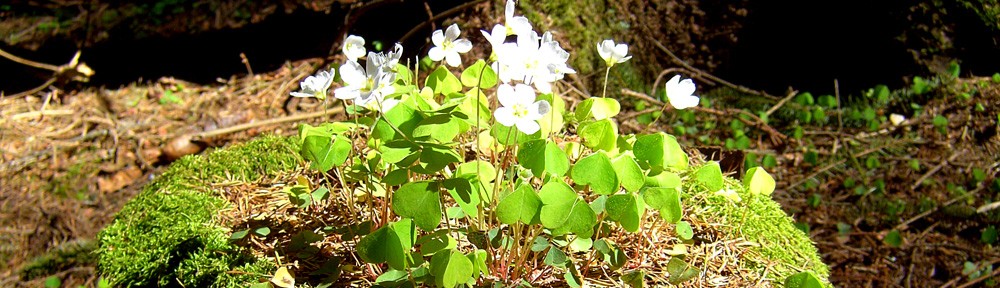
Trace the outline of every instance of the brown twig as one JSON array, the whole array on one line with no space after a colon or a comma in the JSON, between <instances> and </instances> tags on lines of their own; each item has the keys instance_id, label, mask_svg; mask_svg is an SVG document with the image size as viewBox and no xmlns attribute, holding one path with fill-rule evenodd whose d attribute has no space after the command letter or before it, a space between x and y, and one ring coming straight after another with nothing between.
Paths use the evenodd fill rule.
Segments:
<instances>
[{"instance_id":1,"label":"brown twig","mask_svg":"<svg viewBox=\"0 0 1000 288\"><path fill-rule=\"evenodd\" d=\"M475 5L485 1L486 0L477 0L475 1L468 2L445 11L436 15L435 15L426 21L416 26L410 30L399 39L398 42L405 42L408 38L413 36L416 33L427 26L432 24L432 23L468 8Z\"/></svg>"},{"instance_id":2,"label":"brown twig","mask_svg":"<svg viewBox=\"0 0 1000 288\"><path fill-rule=\"evenodd\" d=\"M789 140L787 136L779 132L772 127L765 123L758 116L740 109L729 109L721 110L705 107L696 106L691 108L693 110L704 113L735 118L748 125L753 126L767 133L770 137L771 142L775 144L781 143ZM665 107L666 103L652 97L643 93L634 91L629 89L624 88L620 91L625 95L641 99L651 103ZM747 116L752 119L747 119L740 117L733 117L738 114L748 115Z\"/></svg>"},{"instance_id":3,"label":"brown twig","mask_svg":"<svg viewBox=\"0 0 1000 288\"><path fill-rule=\"evenodd\" d=\"M913 185L911 185L911 190L916 190L920 185L925 180L932 175L938 171L943 168L943 166L947 164L952 161L959 156L961 151L959 151L954 153L945 160L940 163L933 168L917 179Z\"/></svg>"},{"instance_id":4,"label":"brown twig","mask_svg":"<svg viewBox=\"0 0 1000 288\"><path fill-rule=\"evenodd\" d=\"M263 126L278 124L303 120L330 115L343 112L345 110L341 105L327 110L304 114L293 115L256 122L248 123L204 132L196 134L192 137L192 140L199 140L237 132Z\"/></svg>"},{"instance_id":5,"label":"brown twig","mask_svg":"<svg viewBox=\"0 0 1000 288\"><path fill-rule=\"evenodd\" d=\"M933 209L926 211L911 218L899 224L894 227L895 230L900 230L906 228L909 224L913 222L929 215L940 210L942 207L946 207L951 205L966 198L974 196L978 194L985 186L981 184L976 188L966 193L953 198L948 201L941 204Z\"/></svg>"},{"instance_id":6,"label":"brown twig","mask_svg":"<svg viewBox=\"0 0 1000 288\"><path fill-rule=\"evenodd\" d=\"M773 100L779 100L779 98L762 91L755 90L739 85L734 84L704 71L694 67L688 64L673 53L673 52L652 36L654 34L647 34L646 37L649 40L663 52L667 54L671 58L673 62L691 71L697 72L700 75L705 77L714 82L719 83L737 90L741 92L761 96Z\"/></svg>"}]
</instances>

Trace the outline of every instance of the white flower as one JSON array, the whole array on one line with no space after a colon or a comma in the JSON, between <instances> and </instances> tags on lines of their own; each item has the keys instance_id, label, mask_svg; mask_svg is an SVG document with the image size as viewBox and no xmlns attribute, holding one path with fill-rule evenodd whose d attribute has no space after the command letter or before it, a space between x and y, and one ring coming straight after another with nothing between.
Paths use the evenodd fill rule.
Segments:
<instances>
[{"instance_id":1,"label":"white flower","mask_svg":"<svg viewBox=\"0 0 1000 288\"><path fill-rule=\"evenodd\" d=\"M357 61L357 59L365 55L366 51L365 46L365 41L362 37L354 35L349 35L345 41L342 50L349 60L353 61Z\"/></svg>"},{"instance_id":2,"label":"white flower","mask_svg":"<svg viewBox=\"0 0 1000 288\"><path fill-rule=\"evenodd\" d=\"M495 50L499 48L504 43L506 36L506 27L502 25L498 24L493 27L492 31L481 30L481 32L487 39L493 48L495 54Z\"/></svg>"},{"instance_id":3,"label":"white flower","mask_svg":"<svg viewBox=\"0 0 1000 288\"><path fill-rule=\"evenodd\" d=\"M461 64L461 58L459 53L465 53L471 50L472 44L468 39L458 39L461 32L456 23L448 27L446 33L439 29L433 32L432 37L432 41L435 47L431 48L428 56L434 61L438 61L445 59L448 66L456 67Z\"/></svg>"},{"instance_id":4,"label":"white flower","mask_svg":"<svg viewBox=\"0 0 1000 288\"><path fill-rule=\"evenodd\" d=\"M290 92L291 96L298 97L314 97L321 100L326 99L328 90L332 83L335 74L335 70L331 69L328 71L320 71L314 76L309 76L300 83L301 92Z\"/></svg>"},{"instance_id":5,"label":"white flower","mask_svg":"<svg viewBox=\"0 0 1000 288\"><path fill-rule=\"evenodd\" d=\"M505 126L516 126L518 130L530 135L535 133L541 128L536 121L542 118L544 114L548 113L550 109L549 102L542 100L535 102L535 91L530 87L523 84L518 84L512 87L508 84L503 84L498 87L497 93L499 102L502 106L498 108L494 113L494 117L499 123Z\"/></svg>"},{"instance_id":6,"label":"white flower","mask_svg":"<svg viewBox=\"0 0 1000 288\"><path fill-rule=\"evenodd\" d=\"M376 66L387 72L391 71L395 71L396 66L401 58L403 47L398 43L396 43L392 52L388 52L388 54L378 53L369 53L368 64L370 66Z\"/></svg>"},{"instance_id":7,"label":"white flower","mask_svg":"<svg viewBox=\"0 0 1000 288\"><path fill-rule=\"evenodd\" d=\"M524 35L533 32L533 30L530 21L526 17L522 16L514 16L515 4L514 0L507 0L505 8L505 35Z\"/></svg>"},{"instance_id":8,"label":"white flower","mask_svg":"<svg viewBox=\"0 0 1000 288\"><path fill-rule=\"evenodd\" d=\"M676 75L666 83L666 95L671 105L678 109L684 109L697 106L699 103L699 97L692 94L696 91L696 87L691 79L679 80L681 79L680 75Z\"/></svg>"},{"instance_id":9,"label":"white flower","mask_svg":"<svg viewBox=\"0 0 1000 288\"><path fill-rule=\"evenodd\" d=\"M903 115L892 113L889 117L889 119L892 124L897 126L904 122L906 119Z\"/></svg>"},{"instance_id":10,"label":"white flower","mask_svg":"<svg viewBox=\"0 0 1000 288\"><path fill-rule=\"evenodd\" d=\"M384 96L394 93L395 89L392 85L395 74L390 71L386 71L381 67L373 64L374 61L369 60L367 69L363 69L360 64L355 61L349 61L340 67L341 78L346 85L334 91L336 99L354 100L356 105L366 106L373 101L379 101L383 100ZM378 57L377 53L373 52L369 54L369 59Z\"/></svg>"},{"instance_id":11,"label":"white flower","mask_svg":"<svg viewBox=\"0 0 1000 288\"><path fill-rule=\"evenodd\" d=\"M547 33L541 38L533 32L529 34L517 35L517 43L504 43L499 48L495 47L497 55L497 61L494 65L494 70L498 72L500 80L507 84L513 81L521 81L526 84L533 84L541 93L551 93L551 83L562 78L566 73L576 73L566 63L569 57L568 53L560 47L559 43L553 40L551 34Z\"/></svg>"},{"instance_id":12,"label":"white flower","mask_svg":"<svg viewBox=\"0 0 1000 288\"><path fill-rule=\"evenodd\" d=\"M722 189L713 193L716 195L722 196L734 202L741 202L741 197L737 194L735 190L731 189Z\"/></svg>"},{"instance_id":13,"label":"white flower","mask_svg":"<svg viewBox=\"0 0 1000 288\"><path fill-rule=\"evenodd\" d=\"M606 63L610 67L618 63L622 63L629 60L632 56L627 56L628 52L628 45L623 43L624 44L615 44L613 40L605 40L602 42L597 44L598 52L602 58Z\"/></svg>"}]
</instances>

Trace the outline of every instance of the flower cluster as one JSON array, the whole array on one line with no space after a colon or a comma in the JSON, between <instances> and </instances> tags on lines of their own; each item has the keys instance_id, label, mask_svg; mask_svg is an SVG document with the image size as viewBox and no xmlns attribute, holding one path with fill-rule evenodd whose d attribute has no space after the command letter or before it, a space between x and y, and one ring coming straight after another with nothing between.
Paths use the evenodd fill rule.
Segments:
<instances>
[{"instance_id":1,"label":"flower cluster","mask_svg":"<svg viewBox=\"0 0 1000 288\"><path fill-rule=\"evenodd\" d=\"M369 52L365 67L361 66L355 59L350 59L340 67L341 78L346 85L334 91L336 99L353 100L355 105L374 110L387 111L399 101L385 97L395 92L394 82L396 77L395 68L402 54L402 45L396 44L394 50L387 54L383 53ZM348 41L345 45L345 52L350 50L347 46L352 44ZM362 38L360 43L364 43Z\"/></svg>"},{"instance_id":2,"label":"flower cluster","mask_svg":"<svg viewBox=\"0 0 1000 288\"><path fill-rule=\"evenodd\" d=\"M509 84L513 81L519 81L528 85L534 85L539 92L546 93L552 93L551 84L565 76L577 72L566 64L570 56L553 37L550 32L545 32L540 38L523 16L513 16L514 0L508 0L505 13L507 23L503 25L496 25L491 32L481 31L491 44L496 61L491 66L498 74L501 81ZM503 40L510 35L516 35L516 43L507 43Z\"/></svg>"}]
</instances>

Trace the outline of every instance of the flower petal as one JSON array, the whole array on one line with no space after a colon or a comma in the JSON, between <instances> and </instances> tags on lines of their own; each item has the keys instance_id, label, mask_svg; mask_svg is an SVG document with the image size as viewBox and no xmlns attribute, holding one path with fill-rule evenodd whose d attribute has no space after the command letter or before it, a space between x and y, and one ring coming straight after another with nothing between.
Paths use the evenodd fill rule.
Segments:
<instances>
[{"instance_id":1,"label":"flower petal","mask_svg":"<svg viewBox=\"0 0 1000 288\"><path fill-rule=\"evenodd\" d=\"M699 97L690 95L684 95L686 96L669 97L668 99L672 106L677 109L681 110L697 106L699 103Z\"/></svg>"},{"instance_id":2,"label":"flower petal","mask_svg":"<svg viewBox=\"0 0 1000 288\"><path fill-rule=\"evenodd\" d=\"M453 41L459 37L461 32L457 24L451 24L447 29L445 33L445 40Z\"/></svg>"},{"instance_id":3,"label":"flower petal","mask_svg":"<svg viewBox=\"0 0 1000 288\"><path fill-rule=\"evenodd\" d=\"M343 87L335 89L334 93L335 98L345 100L358 98L360 95L360 90L356 87L349 86L347 87Z\"/></svg>"},{"instance_id":4,"label":"flower petal","mask_svg":"<svg viewBox=\"0 0 1000 288\"><path fill-rule=\"evenodd\" d=\"M628 53L628 45L626 44L617 44L614 48L614 53L613 53L616 58L624 58ZM623 61L619 61L620 64Z\"/></svg>"},{"instance_id":5,"label":"flower petal","mask_svg":"<svg viewBox=\"0 0 1000 288\"><path fill-rule=\"evenodd\" d=\"M531 104L535 101L536 96L534 90L530 86L523 84L518 84L514 87L515 95L516 93L515 103L527 106Z\"/></svg>"},{"instance_id":6,"label":"flower petal","mask_svg":"<svg viewBox=\"0 0 1000 288\"><path fill-rule=\"evenodd\" d=\"M540 129L540 125L534 120L531 120L523 118L516 122L517 128L522 132L529 135L536 133Z\"/></svg>"},{"instance_id":7,"label":"flower petal","mask_svg":"<svg viewBox=\"0 0 1000 288\"><path fill-rule=\"evenodd\" d=\"M505 19L509 21L513 17L515 6L515 2L512 0L507 0L505 7Z\"/></svg>"},{"instance_id":8,"label":"flower petal","mask_svg":"<svg viewBox=\"0 0 1000 288\"><path fill-rule=\"evenodd\" d=\"M472 42L466 39L458 39L453 43L455 51L459 52L460 53L464 53L469 52L472 48Z\"/></svg>"},{"instance_id":9,"label":"flower petal","mask_svg":"<svg viewBox=\"0 0 1000 288\"><path fill-rule=\"evenodd\" d=\"M445 36L443 31L439 29L440 30L435 30L432 34L432 43L436 46L443 46L444 40L445 40Z\"/></svg>"},{"instance_id":10,"label":"flower petal","mask_svg":"<svg viewBox=\"0 0 1000 288\"><path fill-rule=\"evenodd\" d=\"M365 82L367 81L366 77L365 72L359 63L355 61L348 61L340 67L341 79L349 86L364 86Z\"/></svg>"},{"instance_id":11,"label":"flower petal","mask_svg":"<svg viewBox=\"0 0 1000 288\"><path fill-rule=\"evenodd\" d=\"M461 65L461 58L458 52L456 51L450 51L450 53L446 53L445 55L446 57L446 61L448 65L453 67L457 67Z\"/></svg>"},{"instance_id":12,"label":"flower petal","mask_svg":"<svg viewBox=\"0 0 1000 288\"><path fill-rule=\"evenodd\" d=\"M677 87L677 91L679 94L679 96L694 95L692 94L696 91L696 87L695 85L691 79L685 79L681 81L680 81Z\"/></svg>"},{"instance_id":13,"label":"flower petal","mask_svg":"<svg viewBox=\"0 0 1000 288\"><path fill-rule=\"evenodd\" d=\"M442 48L438 46L435 46L430 49L428 53L428 57L432 60L434 61L438 61L442 60L445 56L445 54Z\"/></svg>"},{"instance_id":14,"label":"flower petal","mask_svg":"<svg viewBox=\"0 0 1000 288\"><path fill-rule=\"evenodd\" d=\"M504 107L510 107L515 105L519 103L517 98L518 98L514 88L508 84L503 84L498 86L497 93L497 98L500 104Z\"/></svg>"},{"instance_id":15,"label":"flower petal","mask_svg":"<svg viewBox=\"0 0 1000 288\"><path fill-rule=\"evenodd\" d=\"M524 118L531 120L538 120L540 119L551 110L551 107L547 101L541 100L528 106L528 115Z\"/></svg>"},{"instance_id":16,"label":"flower petal","mask_svg":"<svg viewBox=\"0 0 1000 288\"><path fill-rule=\"evenodd\" d=\"M494 112L494 117L497 121L499 123L505 126L513 126L516 121L517 123L517 119L514 115L514 112L512 108L508 107L498 107Z\"/></svg>"},{"instance_id":17,"label":"flower petal","mask_svg":"<svg viewBox=\"0 0 1000 288\"><path fill-rule=\"evenodd\" d=\"M530 22L527 18L522 16L510 18L507 21L507 26L513 31L515 35L524 35L532 33L532 26Z\"/></svg>"}]
</instances>

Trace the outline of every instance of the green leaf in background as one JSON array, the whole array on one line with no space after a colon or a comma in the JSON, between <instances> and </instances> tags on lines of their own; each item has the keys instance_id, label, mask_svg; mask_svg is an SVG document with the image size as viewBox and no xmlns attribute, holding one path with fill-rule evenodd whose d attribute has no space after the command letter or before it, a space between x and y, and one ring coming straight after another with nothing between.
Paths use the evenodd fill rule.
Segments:
<instances>
[{"instance_id":1,"label":"green leaf in background","mask_svg":"<svg viewBox=\"0 0 1000 288\"><path fill-rule=\"evenodd\" d=\"M613 117L620 113L621 108L620 104L617 100L610 98L602 98L592 97L581 102L576 108L575 113L577 120L581 122L588 119L601 120Z\"/></svg>"},{"instance_id":2,"label":"green leaf in background","mask_svg":"<svg viewBox=\"0 0 1000 288\"><path fill-rule=\"evenodd\" d=\"M681 179L677 174L670 172L663 171L657 174L645 177L645 181L644 186L649 187L656 187L677 188L681 187Z\"/></svg>"},{"instance_id":3,"label":"green leaf in background","mask_svg":"<svg viewBox=\"0 0 1000 288\"><path fill-rule=\"evenodd\" d=\"M405 134L409 137L414 129L420 122L424 118L413 108L416 104L414 103L418 97L409 97L409 98L391 109L384 114L385 117L379 119L372 131L372 137L378 139L386 140L401 139L405 139L397 134L395 127Z\"/></svg>"},{"instance_id":4,"label":"green leaf in background","mask_svg":"<svg viewBox=\"0 0 1000 288\"><path fill-rule=\"evenodd\" d=\"M539 217L543 226L552 230L552 235L561 235L571 232L580 237L589 238L593 235L593 227L596 223L596 216L594 212L587 203L580 198L570 186L557 180L553 180L545 184L538 193L542 205Z\"/></svg>"},{"instance_id":5,"label":"green leaf in background","mask_svg":"<svg viewBox=\"0 0 1000 288\"><path fill-rule=\"evenodd\" d=\"M459 134L468 129L462 129L461 118L457 118L450 114L440 114L423 119L413 131L413 136L416 138L428 137L439 142L444 143L450 142ZM468 128L467 124L464 128Z\"/></svg>"},{"instance_id":6,"label":"green leaf in background","mask_svg":"<svg viewBox=\"0 0 1000 288\"><path fill-rule=\"evenodd\" d=\"M682 212L681 200L679 193L679 187L649 187L643 189L640 193L642 196L644 201L650 208L659 210L661 216L667 223L676 223L681 220Z\"/></svg>"},{"instance_id":7,"label":"green leaf in background","mask_svg":"<svg viewBox=\"0 0 1000 288\"><path fill-rule=\"evenodd\" d=\"M723 177L719 163L715 161L709 161L695 172L695 178L698 183L705 186L709 192L713 192L721 190L724 184Z\"/></svg>"},{"instance_id":8,"label":"green leaf in background","mask_svg":"<svg viewBox=\"0 0 1000 288\"><path fill-rule=\"evenodd\" d=\"M479 278L480 273L489 273L489 268L486 263L488 256L487 251L480 249L478 249L468 255L468 257L473 264L472 278L474 280ZM474 285L470 285L471 288Z\"/></svg>"},{"instance_id":9,"label":"green leaf in background","mask_svg":"<svg viewBox=\"0 0 1000 288\"><path fill-rule=\"evenodd\" d=\"M690 224L686 221L681 221L677 223L675 228L679 238L684 241L687 241L693 239L694 233L692 228Z\"/></svg>"},{"instance_id":10,"label":"green leaf in background","mask_svg":"<svg viewBox=\"0 0 1000 288\"><path fill-rule=\"evenodd\" d=\"M554 245L550 245L545 257L543 261L546 265L560 268L564 268L567 262L567 258L566 254L562 251L558 247Z\"/></svg>"},{"instance_id":11,"label":"green leaf in background","mask_svg":"<svg viewBox=\"0 0 1000 288\"><path fill-rule=\"evenodd\" d=\"M491 129L491 134L497 143L504 145L514 145L541 138L541 133L539 132L529 135L526 134L517 129L516 126L505 126L499 123L495 123Z\"/></svg>"},{"instance_id":12,"label":"green leaf in background","mask_svg":"<svg viewBox=\"0 0 1000 288\"><path fill-rule=\"evenodd\" d=\"M550 111L544 115L541 119L538 120L542 137L546 137L551 133L557 133L563 129L564 123L564 116L566 109L565 101L560 97L552 93L547 94L539 94L537 98L538 101L544 100L550 103Z\"/></svg>"},{"instance_id":13,"label":"green leaf in background","mask_svg":"<svg viewBox=\"0 0 1000 288\"><path fill-rule=\"evenodd\" d=\"M804 271L787 277L784 283L784 287L789 288L823 288L825 287L814 272L810 271Z\"/></svg>"},{"instance_id":14,"label":"green leaf in background","mask_svg":"<svg viewBox=\"0 0 1000 288\"><path fill-rule=\"evenodd\" d=\"M700 274L700 270L696 267L690 265L681 258L679 257L672 257L667 264L667 271L669 274L668 282L674 285L678 285L683 282L693 278L699 274Z\"/></svg>"},{"instance_id":15,"label":"green leaf in background","mask_svg":"<svg viewBox=\"0 0 1000 288\"><path fill-rule=\"evenodd\" d=\"M478 61L464 70L461 74L461 83L467 87L475 87L478 85L480 89L488 89L498 84L498 77L495 71L480 58Z\"/></svg>"},{"instance_id":16,"label":"green leaf in background","mask_svg":"<svg viewBox=\"0 0 1000 288\"><path fill-rule=\"evenodd\" d=\"M473 175L469 175L464 177L459 177L447 179L443 181L444 188L448 190L449 193L465 214L473 217L474 218L478 217L478 208L481 203L479 186L481 186L477 177Z\"/></svg>"},{"instance_id":17,"label":"green leaf in background","mask_svg":"<svg viewBox=\"0 0 1000 288\"><path fill-rule=\"evenodd\" d=\"M352 123L336 122L331 123L326 123L315 127L308 124L303 124L299 126L299 142L300 144L304 142L306 137L311 136L319 136L332 137L334 135L339 135L357 128L358 125Z\"/></svg>"},{"instance_id":18,"label":"green leaf in background","mask_svg":"<svg viewBox=\"0 0 1000 288\"><path fill-rule=\"evenodd\" d=\"M903 240L901 235L899 231L897 230L891 230L891 231L887 233L885 237L883 238L883 242L891 247L895 248L899 248L903 243Z\"/></svg>"},{"instance_id":19,"label":"green leaf in background","mask_svg":"<svg viewBox=\"0 0 1000 288\"><path fill-rule=\"evenodd\" d=\"M555 176L563 176L569 170L570 164L566 154L554 143L545 139L539 139L526 142L522 144L517 154L517 159L520 164L526 168L531 169L533 176L542 178L545 172Z\"/></svg>"},{"instance_id":20,"label":"green leaf in background","mask_svg":"<svg viewBox=\"0 0 1000 288\"><path fill-rule=\"evenodd\" d=\"M497 217L502 223L510 225L519 222L526 224L532 224L540 222L539 215L542 204L538 194L537 195L530 185L520 185L511 193L507 195L501 200L497 206Z\"/></svg>"},{"instance_id":21,"label":"green leaf in background","mask_svg":"<svg viewBox=\"0 0 1000 288\"><path fill-rule=\"evenodd\" d=\"M261 227L254 229L253 233L258 236L265 237L270 234L271 231L269 227L263 226L265 227Z\"/></svg>"},{"instance_id":22,"label":"green leaf in background","mask_svg":"<svg viewBox=\"0 0 1000 288\"><path fill-rule=\"evenodd\" d=\"M582 287L583 283L583 279L574 264L570 261L567 266L568 268L563 276L564 280L566 281L568 286L575 288Z\"/></svg>"},{"instance_id":23,"label":"green leaf in background","mask_svg":"<svg viewBox=\"0 0 1000 288\"><path fill-rule=\"evenodd\" d=\"M618 177L610 160L604 153L598 152L579 160L574 166L571 172L571 177L575 183L582 185L589 185L592 190L596 193L604 195L609 195L618 191L619 187Z\"/></svg>"},{"instance_id":24,"label":"green leaf in background","mask_svg":"<svg viewBox=\"0 0 1000 288\"><path fill-rule=\"evenodd\" d=\"M676 140L674 136L661 132L654 134L648 134L637 137L633 151L637 160L645 162L652 166L662 168L669 167L681 170L687 169L688 165L688 157Z\"/></svg>"},{"instance_id":25,"label":"green leaf in background","mask_svg":"<svg viewBox=\"0 0 1000 288\"><path fill-rule=\"evenodd\" d=\"M381 228L365 236L359 241L356 248L359 256L367 263L383 263L388 262L389 266L397 270L405 270L409 264L409 251L412 247L415 241L415 236L414 225L411 219L401 219L400 221L392 223Z\"/></svg>"},{"instance_id":26,"label":"green leaf in background","mask_svg":"<svg viewBox=\"0 0 1000 288\"><path fill-rule=\"evenodd\" d=\"M429 87L432 89L435 95L447 95L453 93L460 92L462 88L462 82L443 65L436 69L426 78L424 86Z\"/></svg>"},{"instance_id":27,"label":"green leaf in background","mask_svg":"<svg viewBox=\"0 0 1000 288\"><path fill-rule=\"evenodd\" d=\"M770 195L774 190L776 185L775 181L771 175L761 167L753 167L748 170L743 179L743 183L751 194Z\"/></svg>"},{"instance_id":28,"label":"green leaf in background","mask_svg":"<svg viewBox=\"0 0 1000 288\"><path fill-rule=\"evenodd\" d=\"M610 196L605 203L605 207L608 218L619 223L627 232L637 232L640 227L642 217L645 212L645 204L642 199L636 194L628 193L630 194L618 194Z\"/></svg>"},{"instance_id":29,"label":"green leaf in background","mask_svg":"<svg viewBox=\"0 0 1000 288\"><path fill-rule=\"evenodd\" d=\"M433 255L442 250L453 250L457 245L457 241L448 234L448 230L443 229L423 236L417 239L415 244L419 246L420 255L427 256Z\"/></svg>"},{"instance_id":30,"label":"green leaf in background","mask_svg":"<svg viewBox=\"0 0 1000 288\"><path fill-rule=\"evenodd\" d=\"M443 250L436 253L432 258L430 264L430 272L433 276L438 287L444 287L451 288L466 282L472 276L473 266L472 261L459 251L451 250Z\"/></svg>"},{"instance_id":31,"label":"green leaf in background","mask_svg":"<svg viewBox=\"0 0 1000 288\"><path fill-rule=\"evenodd\" d=\"M642 188L645 183L645 177L641 168L631 154L627 153L619 156L612 160L612 165L615 171L621 185L627 192L635 192Z\"/></svg>"},{"instance_id":32,"label":"green leaf in background","mask_svg":"<svg viewBox=\"0 0 1000 288\"><path fill-rule=\"evenodd\" d=\"M317 171L324 172L329 170L336 166L342 165L346 160L352 148L352 144L350 140L343 136L338 135L334 137L315 136L306 136L302 148L302 157L310 161L310 168Z\"/></svg>"},{"instance_id":33,"label":"green leaf in background","mask_svg":"<svg viewBox=\"0 0 1000 288\"><path fill-rule=\"evenodd\" d=\"M489 183L495 180L497 172L493 165L490 162L481 160L476 160L467 162L460 165L456 168L455 175L457 178L466 175L472 175L478 178L479 181Z\"/></svg>"},{"instance_id":34,"label":"green leaf in background","mask_svg":"<svg viewBox=\"0 0 1000 288\"><path fill-rule=\"evenodd\" d=\"M392 203L392 208L394 212L402 217L412 218L417 226L425 231L433 231L440 223L442 215L442 209L440 200L439 185L437 182L429 181L408 182L398 189L393 196Z\"/></svg>"},{"instance_id":35,"label":"green leaf in background","mask_svg":"<svg viewBox=\"0 0 1000 288\"><path fill-rule=\"evenodd\" d=\"M420 144L422 148L420 155L420 165L414 166L411 171L431 175L429 174L434 174L443 169L450 164L459 162L463 160L462 156L457 153L454 148L440 144L421 142Z\"/></svg>"},{"instance_id":36,"label":"green leaf in background","mask_svg":"<svg viewBox=\"0 0 1000 288\"><path fill-rule=\"evenodd\" d=\"M249 234L250 230L248 229L242 229L244 230L239 230L235 232L230 236L230 240L232 241L239 240L244 238Z\"/></svg>"},{"instance_id":37,"label":"green leaf in background","mask_svg":"<svg viewBox=\"0 0 1000 288\"><path fill-rule=\"evenodd\" d=\"M618 132L617 125L613 123L610 119L601 119L603 120L591 121L585 121L580 124L578 128L578 134L583 140L583 144L589 148L597 150L611 151L614 150L618 137Z\"/></svg>"},{"instance_id":38,"label":"green leaf in background","mask_svg":"<svg viewBox=\"0 0 1000 288\"><path fill-rule=\"evenodd\" d=\"M624 273L620 276L620 280L625 283L628 287L637 288L641 288L645 287L645 272L642 270L635 270Z\"/></svg>"}]
</instances>

